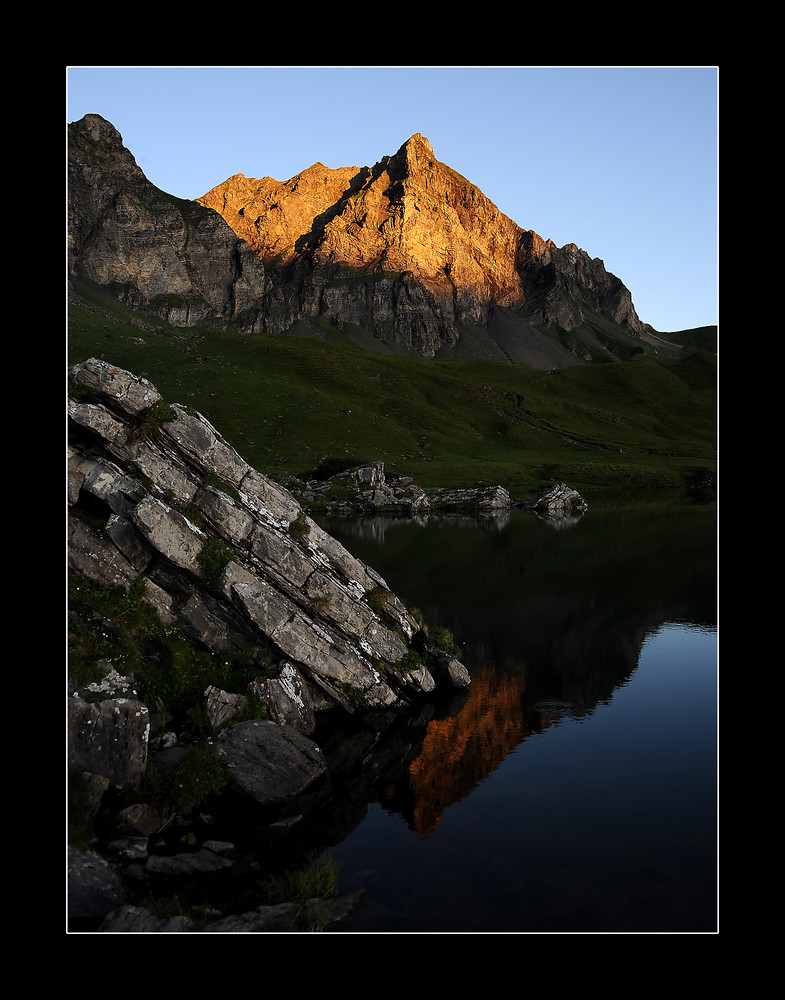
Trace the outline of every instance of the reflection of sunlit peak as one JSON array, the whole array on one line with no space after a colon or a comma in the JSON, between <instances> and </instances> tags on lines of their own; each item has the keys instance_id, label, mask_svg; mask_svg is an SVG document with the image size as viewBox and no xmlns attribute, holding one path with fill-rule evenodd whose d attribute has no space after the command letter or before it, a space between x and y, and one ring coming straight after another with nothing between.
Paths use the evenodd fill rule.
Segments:
<instances>
[{"instance_id":1,"label":"reflection of sunlit peak","mask_svg":"<svg viewBox=\"0 0 785 1000\"><path fill-rule=\"evenodd\" d=\"M518 671L499 676L489 672L473 676L471 696L456 716L433 720L428 726L419 756L409 765L409 785L414 797L413 827L420 833L427 836L437 828L445 808L462 798L491 772L530 734L520 716L525 686L525 672Z\"/></svg>"}]
</instances>

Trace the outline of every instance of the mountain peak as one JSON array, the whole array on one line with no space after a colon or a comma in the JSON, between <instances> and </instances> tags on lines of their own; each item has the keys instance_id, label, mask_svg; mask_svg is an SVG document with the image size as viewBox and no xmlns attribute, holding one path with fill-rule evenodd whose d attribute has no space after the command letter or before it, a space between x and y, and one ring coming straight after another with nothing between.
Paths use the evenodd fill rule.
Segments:
<instances>
[{"instance_id":1,"label":"mountain peak","mask_svg":"<svg viewBox=\"0 0 785 1000\"><path fill-rule=\"evenodd\" d=\"M519 227L462 175L437 159L428 138L417 131L391 156L386 156L371 167L328 170L317 163L285 184L234 187L230 180L198 200L215 209L271 269L283 267L329 285L341 274L374 275L415 282L428 298L426 327L435 321L442 333L428 332L428 346L418 343L414 349L427 354L459 339L458 326L486 325L490 310L501 308L523 314L537 329L558 326L571 330L584 323L586 310L605 314L638 335L642 328L628 292L616 277L607 273L602 263L570 244L561 252L553 243ZM350 320L373 329L377 322L368 320L365 302ZM330 323L347 320L345 301L330 314ZM319 293L322 308L335 295ZM357 286L354 294L368 294L368 286Z\"/></svg>"},{"instance_id":2,"label":"mountain peak","mask_svg":"<svg viewBox=\"0 0 785 1000\"><path fill-rule=\"evenodd\" d=\"M427 138L420 133L415 133L404 143L401 149L405 149L423 151L432 157L435 155L431 144Z\"/></svg>"},{"instance_id":3,"label":"mountain peak","mask_svg":"<svg viewBox=\"0 0 785 1000\"><path fill-rule=\"evenodd\" d=\"M601 262L571 244L561 249L505 216L474 184L435 157L430 141L420 132L412 134L394 155L384 156L372 166L329 169L318 161L285 181L234 175L195 201L211 211L204 216L186 213L150 185L109 124L93 117L72 128L69 144L71 264L99 283L121 285L141 301L170 301L186 280L174 285L163 263L151 286L147 244L150 227L137 209L175 212L167 228L153 227L161 238L170 239L175 271L201 266L208 262L230 276L231 287L217 305L217 317L254 329L281 332L298 322L355 328L396 350L414 351L424 356L490 356L548 368L612 357L595 333L640 337L647 329L636 314L629 291ZM119 217L115 207L132 186L134 211ZM184 326L207 321L203 309L188 313ZM220 265L218 246L231 255L230 265ZM117 254L107 256L106 248L118 246ZM188 233L186 242L171 235ZM107 174L106 163L119 165ZM205 247L196 253L197 237Z\"/></svg>"}]
</instances>

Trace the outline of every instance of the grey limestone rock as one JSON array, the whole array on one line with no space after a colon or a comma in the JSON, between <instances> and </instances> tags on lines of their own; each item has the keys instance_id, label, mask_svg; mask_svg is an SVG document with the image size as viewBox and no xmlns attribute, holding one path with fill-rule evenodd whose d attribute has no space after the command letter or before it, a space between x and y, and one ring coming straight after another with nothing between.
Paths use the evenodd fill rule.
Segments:
<instances>
[{"instance_id":1,"label":"grey limestone rock","mask_svg":"<svg viewBox=\"0 0 785 1000\"><path fill-rule=\"evenodd\" d=\"M93 358L73 368L69 376L76 393L70 404L73 428L69 469L70 534L69 566L81 574L129 589L141 574L146 598L169 622L181 615L194 639L214 652L239 651L268 642L297 668L305 684L345 709L397 705L432 689L432 677L398 669L420 627L375 571L358 560L311 519L291 493L250 467L203 416L176 404L165 405L156 389L146 380ZM79 511L88 498L92 509L102 505L108 514L106 535L98 535ZM381 486L384 467L378 462L356 474L357 486ZM208 549L222 553L225 564L209 574L204 559ZM153 407L161 420L154 433L147 428ZM368 599L384 592L383 602Z\"/></svg>"},{"instance_id":2,"label":"grey limestone rock","mask_svg":"<svg viewBox=\"0 0 785 1000\"><path fill-rule=\"evenodd\" d=\"M70 766L93 775L99 775L116 787L138 785L146 769L150 726L148 709L138 698L128 679L117 674L110 664L105 663L105 680L71 692L68 702L68 737Z\"/></svg>"}]
</instances>

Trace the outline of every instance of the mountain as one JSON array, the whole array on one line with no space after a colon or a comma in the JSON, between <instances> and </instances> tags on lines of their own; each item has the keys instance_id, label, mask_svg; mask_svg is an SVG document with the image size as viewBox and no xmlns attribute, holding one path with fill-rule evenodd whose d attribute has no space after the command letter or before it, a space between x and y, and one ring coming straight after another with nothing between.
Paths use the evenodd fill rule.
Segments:
<instances>
[{"instance_id":1,"label":"mountain","mask_svg":"<svg viewBox=\"0 0 785 1000\"><path fill-rule=\"evenodd\" d=\"M372 167L331 169L317 163L285 182L234 175L194 202L162 192L148 181L113 126L96 114L69 125L68 164L69 273L73 281L100 287L127 304L163 318L175 326L272 333L294 332L331 339L345 337L374 352L411 353L425 357L464 357L494 359L548 369L626 358L641 352L676 358L683 349L677 336L662 337L637 316L629 290L598 260L571 244L561 248L514 223L464 177L437 160L427 139L417 134Z\"/></svg>"},{"instance_id":2,"label":"mountain","mask_svg":"<svg viewBox=\"0 0 785 1000\"><path fill-rule=\"evenodd\" d=\"M371 167L330 169L318 162L286 182L235 175L197 200L215 209L254 250L302 315L316 315L334 325L348 323L369 331L395 349L408 349L427 357L458 355L498 357L544 367L560 367L597 354L629 356L631 342L655 333L637 317L630 294L621 281L572 243L560 248L509 220L477 187L436 158L428 139L416 133L397 152ZM602 342L604 337L620 337L624 343L614 350Z\"/></svg>"},{"instance_id":3,"label":"mountain","mask_svg":"<svg viewBox=\"0 0 785 1000\"><path fill-rule=\"evenodd\" d=\"M249 246L232 232L219 216L191 201L178 199L159 190L148 181L114 127L98 115L88 115L68 128L68 262L70 278L100 286L129 306L156 314L180 328L199 325L238 326L244 311L253 309L265 290L266 279L263 267Z\"/></svg>"}]
</instances>

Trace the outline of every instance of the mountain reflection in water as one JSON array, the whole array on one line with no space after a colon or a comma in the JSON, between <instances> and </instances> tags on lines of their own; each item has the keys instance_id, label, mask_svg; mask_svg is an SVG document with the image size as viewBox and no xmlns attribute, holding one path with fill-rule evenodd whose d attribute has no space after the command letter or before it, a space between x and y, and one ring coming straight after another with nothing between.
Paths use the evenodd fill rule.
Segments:
<instances>
[{"instance_id":1,"label":"mountain reflection in water","mask_svg":"<svg viewBox=\"0 0 785 1000\"><path fill-rule=\"evenodd\" d=\"M358 929L470 930L459 921L482 921L480 929L628 929L625 919L640 929L708 930L714 915L714 663L700 671L671 651L654 672L656 697L637 697L641 653L664 627L716 631L716 555L714 515L708 510L590 513L567 530L557 531L523 512L513 511L505 524L443 518L429 523L324 519L322 526L378 571L407 606L418 608L431 626L451 628L473 679L465 695L411 726L407 753L390 754L375 783L364 778L365 806L354 800L354 825L330 839L342 867L371 863L379 884L371 889L375 904L396 909ZM557 919L534 907L537 865L547 858L571 885L590 859L603 871L604 892L633 892L628 886L646 884L624 868L629 854L662 875L672 867L673 911L640 914L641 900L629 900L623 912L639 916L598 917L588 888L580 906ZM464 919L431 898L427 925L416 920L418 887L444 862L443 885L478 894ZM409 835L432 845L427 861L391 827L374 834L379 818L364 816L375 802L389 817L402 817ZM502 904L489 899L488 865L493 856L522 887ZM442 829L448 812L454 823L473 821L450 856L461 854L460 863L441 856L453 833ZM592 753L605 753L593 733L615 732L612 759L592 765ZM696 879L700 904L687 912L678 897ZM507 789L513 760L527 763L526 782ZM684 731L672 732L680 703L693 702L698 709L685 714ZM507 839L519 845L530 839L529 856L517 846L504 862ZM635 817L626 814L648 780L649 786ZM661 823L662 855L647 842ZM496 830L491 816L504 801L504 821ZM622 821L635 829L618 844ZM395 838L396 851L375 841ZM670 767L687 746L691 756ZM683 800L682 816L666 819ZM624 716L635 705L634 723ZM536 865L533 844L543 853Z\"/></svg>"},{"instance_id":2,"label":"mountain reflection in water","mask_svg":"<svg viewBox=\"0 0 785 1000\"><path fill-rule=\"evenodd\" d=\"M407 818L412 828L425 837L436 829L445 808L468 794L529 734L523 722L520 711L525 681L522 676L502 677L487 675L473 677L470 696L458 715L433 720L428 727L419 755L409 765L406 776L412 812ZM392 797L384 804L394 807L396 798Z\"/></svg>"}]
</instances>

